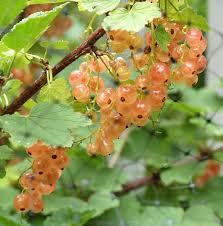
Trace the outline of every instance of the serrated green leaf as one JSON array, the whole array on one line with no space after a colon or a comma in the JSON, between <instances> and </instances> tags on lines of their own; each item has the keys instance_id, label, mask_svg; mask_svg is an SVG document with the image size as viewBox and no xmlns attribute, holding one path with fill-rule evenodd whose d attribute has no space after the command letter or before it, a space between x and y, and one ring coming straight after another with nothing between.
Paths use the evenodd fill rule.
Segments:
<instances>
[{"instance_id":1,"label":"serrated green leaf","mask_svg":"<svg viewBox=\"0 0 223 226\"><path fill-rule=\"evenodd\" d=\"M53 102L57 102L65 104L70 97L71 99L71 93L69 89L68 85L65 79L63 78L59 78L55 80L50 84L43 87L38 95L37 100L37 102L46 102L50 103Z\"/></svg>"},{"instance_id":2,"label":"serrated green leaf","mask_svg":"<svg viewBox=\"0 0 223 226\"><path fill-rule=\"evenodd\" d=\"M119 206L119 201L111 194L107 192L101 191L99 191L91 196L88 202L89 204L90 210L94 210L94 217L101 215L104 212L109 209L114 208Z\"/></svg>"},{"instance_id":3,"label":"serrated green leaf","mask_svg":"<svg viewBox=\"0 0 223 226\"><path fill-rule=\"evenodd\" d=\"M0 160L9 160L13 158L15 154L15 153L12 149L5 145L1 145L3 146L0 146Z\"/></svg>"},{"instance_id":4,"label":"serrated green leaf","mask_svg":"<svg viewBox=\"0 0 223 226\"><path fill-rule=\"evenodd\" d=\"M59 49L57 50L62 49L64 50L67 49L65 50L69 49L69 42L65 40L59 40L57 41L44 41L40 42L40 45L44 48L49 49L47 48L55 49Z\"/></svg>"},{"instance_id":5,"label":"serrated green leaf","mask_svg":"<svg viewBox=\"0 0 223 226\"><path fill-rule=\"evenodd\" d=\"M75 184L81 187L86 187L92 191L107 191L105 192L114 191L120 191L122 188L122 184L126 183L128 179L125 173L117 169L111 169L106 167L104 158L93 158L89 156L83 151L75 149L71 151L70 158L71 156L71 162L69 167L69 171L72 172L73 180ZM66 176L66 174L63 175ZM103 181L103 183L100 182Z\"/></svg>"},{"instance_id":6,"label":"serrated green leaf","mask_svg":"<svg viewBox=\"0 0 223 226\"><path fill-rule=\"evenodd\" d=\"M128 10L124 8L119 8L110 13L108 17L105 18L102 24L103 28L106 30L111 30L122 29L124 30L137 32L141 30L147 23L147 22L151 22L154 18L158 18L162 15L157 4L146 2L136 2L130 10Z\"/></svg>"},{"instance_id":7,"label":"serrated green leaf","mask_svg":"<svg viewBox=\"0 0 223 226\"><path fill-rule=\"evenodd\" d=\"M195 162L191 162L193 163L184 164L165 171L161 174L161 179L164 183L165 185L169 185L176 182L177 183L187 184L191 182L192 180L193 175L196 173L197 167L197 163Z\"/></svg>"},{"instance_id":8,"label":"serrated green leaf","mask_svg":"<svg viewBox=\"0 0 223 226\"><path fill-rule=\"evenodd\" d=\"M2 38L2 42L8 47L15 50L17 52L22 50L25 52L29 50L32 46L41 36L47 29L50 24L65 6L67 4L64 4L54 8L53 10L45 12L39 12L35 13L24 19L14 26L12 30Z\"/></svg>"},{"instance_id":9,"label":"serrated green leaf","mask_svg":"<svg viewBox=\"0 0 223 226\"><path fill-rule=\"evenodd\" d=\"M6 26L7 25L13 21L22 11L22 10L27 4L27 0L20 0L16 2L16 5L14 0L1 0L0 3L0 27Z\"/></svg>"},{"instance_id":10,"label":"serrated green leaf","mask_svg":"<svg viewBox=\"0 0 223 226\"><path fill-rule=\"evenodd\" d=\"M198 206L193 206L189 209L187 210L181 223L178 225L176 226L214 226L221 226L220 221L215 214L213 210L207 207L205 206L207 205L196 205Z\"/></svg>"},{"instance_id":11,"label":"serrated green leaf","mask_svg":"<svg viewBox=\"0 0 223 226\"><path fill-rule=\"evenodd\" d=\"M192 8L186 8L181 11L177 12L172 18L173 19L187 25L199 28L203 30L204 31L209 31L209 26L207 21L205 17L202 16L197 14Z\"/></svg>"},{"instance_id":12,"label":"serrated green leaf","mask_svg":"<svg viewBox=\"0 0 223 226\"><path fill-rule=\"evenodd\" d=\"M187 105L188 107L189 108L195 112L208 113L215 112L217 108L218 109L220 110L222 106L222 100L221 98L217 96L217 94L214 90L205 88L197 90L192 89L194 88L183 87L185 86L181 87L176 88L180 90L181 90L183 94L183 96L180 104L182 103Z\"/></svg>"},{"instance_id":13,"label":"serrated green leaf","mask_svg":"<svg viewBox=\"0 0 223 226\"><path fill-rule=\"evenodd\" d=\"M88 118L81 114L73 111L70 107L56 104L41 103L37 105L33 108L28 116L22 116L17 113L13 115L6 115L0 117L0 121L2 124L2 128L11 135L10 139L13 143L26 146L30 146L38 140L41 140L47 144L55 146L62 146L67 147L72 145L73 139L70 132L70 129L82 127L87 126L91 124L91 122Z\"/></svg>"},{"instance_id":14,"label":"serrated green leaf","mask_svg":"<svg viewBox=\"0 0 223 226\"><path fill-rule=\"evenodd\" d=\"M87 219L84 220L90 220L88 219L93 218L100 215L105 211L109 209L117 207L119 205L119 201L111 194L106 192L98 192L94 194L89 198L88 202L85 202L75 197L64 197L56 195L50 195L52 196L44 198L45 204L45 208L43 213L47 215L51 213L62 212L65 210L69 212L69 210L72 210L72 213L70 212L71 215L76 216L83 217L86 213Z\"/></svg>"},{"instance_id":15,"label":"serrated green leaf","mask_svg":"<svg viewBox=\"0 0 223 226\"><path fill-rule=\"evenodd\" d=\"M189 200L192 206L201 204L205 204L205 206L213 210L217 213L217 215L223 218L223 208L222 210L223 202L223 198L222 200L223 193L223 189L222 178L214 178L216 179L212 179L208 184L203 187L205 188L197 189L196 188L196 192L194 192L190 193L189 198Z\"/></svg>"},{"instance_id":16,"label":"serrated green leaf","mask_svg":"<svg viewBox=\"0 0 223 226\"><path fill-rule=\"evenodd\" d=\"M167 52L168 50L168 45L171 41L171 38L168 32L167 33L165 29L162 25L158 25L155 31L155 34L156 40L159 45L163 50Z\"/></svg>"},{"instance_id":17,"label":"serrated green leaf","mask_svg":"<svg viewBox=\"0 0 223 226\"><path fill-rule=\"evenodd\" d=\"M130 133L125 145L124 144L123 156L127 158L128 159L136 160L138 159L142 159L146 160L149 165L158 168L164 167L168 166L170 161L173 159L173 155L172 157L173 150L171 148L170 143L166 140L168 139L163 138L161 143L159 137L151 135L149 132L144 129L138 129L134 130Z\"/></svg>"},{"instance_id":18,"label":"serrated green leaf","mask_svg":"<svg viewBox=\"0 0 223 226\"><path fill-rule=\"evenodd\" d=\"M121 199L120 211L122 213L120 213L123 218L126 225L131 226L165 226L163 225L169 226L167 225L176 226L181 226L179 225L178 225L182 219L183 215L183 211L181 208L167 207L158 207L148 206L143 208L136 199L135 197L131 196L127 196Z\"/></svg>"},{"instance_id":19,"label":"serrated green leaf","mask_svg":"<svg viewBox=\"0 0 223 226\"><path fill-rule=\"evenodd\" d=\"M183 7L186 7L185 2L185 0L160 0L160 6L161 10L167 14L167 16L171 18L171 15L175 14L178 11Z\"/></svg>"},{"instance_id":20,"label":"serrated green leaf","mask_svg":"<svg viewBox=\"0 0 223 226\"><path fill-rule=\"evenodd\" d=\"M43 214L47 215L54 212L64 209L66 209L71 208L74 212L81 213L85 212L89 210L87 203L75 197L67 197L59 196L55 194L52 194L52 195L45 197L44 202L45 202L45 206Z\"/></svg>"},{"instance_id":21,"label":"serrated green leaf","mask_svg":"<svg viewBox=\"0 0 223 226\"><path fill-rule=\"evenodd\" d=\"M83 213L77 213L71 209L70 208L68 209L62 209L59 211L54 212L51 216L47 217L47 219L43 222L43 226L84 226L87 221L92 218L92 213L91 211L87 211Z\"/></svg>"},{"instance_id":22,"label":"serrated green leaf","mask_svg":"<svg viewBox=\"0 0 223 226\"><path fill-rule=\"evenodd\" d=\"M79 0L78 5L78 6L80 10L86 10L90 12L95 12L99 15L101 15L112 10L116 8L120 2L120 0L108 0L110 1L104 0Z\"/></svg>"}]
</instances>

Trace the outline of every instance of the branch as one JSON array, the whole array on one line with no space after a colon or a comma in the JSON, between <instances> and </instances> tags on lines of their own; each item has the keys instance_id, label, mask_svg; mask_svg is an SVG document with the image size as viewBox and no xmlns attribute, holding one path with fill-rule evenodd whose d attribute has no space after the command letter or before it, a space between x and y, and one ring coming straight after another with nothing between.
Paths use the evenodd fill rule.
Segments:
<instances>
[{"instance_id":1,"label":"branch","mask_svg":"<svg viewBox=\"0 0 223 226\"><path fill-rule=\"evenodd\" d=\"M117 196L121 196L126 194L129 193L129 192L137 189L147 185L153 183L154 177L150 175L148 176L146 176L142 178L136 180L123 185L122 187L123 187L121 191L115 192L113 193Z\"/></svg>"},{"instance_id":2,"label":"branch","mask_svg":"<svg viewBox=\"0 0 223 226\"><path fill-rule=\"evenodd\" d=\"M52 68L52 74L54 78L55 76L69 65L75 61L81 56L91 52L93 46L105 33L104 29L103 28L99 28L89 36L81 45L66 56L57 64ZM43 72L41 76L29 87L24 90L7 108L3 111L2 115L7 114L12 114L18 110L23 104L39 91L47 82L47 77L45 72Z\"/></svg>"}]
</instances>

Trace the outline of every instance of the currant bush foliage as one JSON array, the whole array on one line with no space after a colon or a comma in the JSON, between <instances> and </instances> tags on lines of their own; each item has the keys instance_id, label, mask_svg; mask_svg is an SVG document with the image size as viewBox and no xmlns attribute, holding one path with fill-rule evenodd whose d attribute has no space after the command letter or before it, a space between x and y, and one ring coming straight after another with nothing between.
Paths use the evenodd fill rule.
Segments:
<instances>
[{"instance_id":1,"label":"currant bush foliage","mask_svg":"<svg viewBox=\"0 0 223 226\"><path fill-rule=\"evenodd\" d=\"M215 145L223 140L223 129L214 119L216 113L222 111L222 98L213 90L204 87L199 89L173 84L172 80L165 87L164 95L166 102L158 111L152 113L148 122L141 128L127 124L121 125L121 131L130 126L120 138L111 142L103 138L104 134L99 132L102 128L98 119L99 111L106 116L106 109L114 105L113 93L116 87L128 88L136 84L142 98L148 94L143 88L146 70L144 62L151 64L157 59L171 62L171 71L177 70L184 59L173 59L168 55L170 46L175 36L175 28L185 33L191 28L209 31L207 20L190 6L186 0L135 1L105 0L21 0L17 2L10 0L0 1L0 29L1 33L0 48L0 107L1 112L0 121L1 132L0 145L0 226L27 226L32 225L51 226L126 226L221 226L223 217L222 184L221 168L223 159L222 148ZM52 66L80 44L98 26L103 26L107 34L95 46L89 54L74 62L53 79L52 74ZM33 98L28 100L17 113L3 115L4 110L21 94L22 90L26 90L44 70L48 81ZM100 154L106 155L114 150L112 156L90 156L85 152L96 138L105 152ZM112 122L106 136L112 136L116 125ZM127 94L124 99L130 102L136 97L134 90L130 93L132 100ZM22 215L16 212L13 206L13 199L15 208L22 212L30 209L33 211ZM100 99L95 97L98 91L103 91L105 87L112 87L101 93ZM143 33L149 33L145 40L147 49L142 43ZM47 182L40 172L41 168L47 175ZM184 46L185 37L181 41L175 46ZM206 48L205 38L201 35L204 45L202 52ZM94 146L90 146L91 155L95 151ZM167 26L177 23L173 30ZM191 48L187 42L184 52ZM141 183L140 189L131 189ZM138 120L148 113L142 112ZM91 71L90 81L88 75L89 66ZM130 59L128 63L120 55ZM161 22L164 16L168 22ZM150 54L150 59L146 58L146 54ZM119 29L126 31L112 32ZM158 45L158 51L153 51ZM197 35L202 33L195 30Z\"/></svg>"}]
</instances>

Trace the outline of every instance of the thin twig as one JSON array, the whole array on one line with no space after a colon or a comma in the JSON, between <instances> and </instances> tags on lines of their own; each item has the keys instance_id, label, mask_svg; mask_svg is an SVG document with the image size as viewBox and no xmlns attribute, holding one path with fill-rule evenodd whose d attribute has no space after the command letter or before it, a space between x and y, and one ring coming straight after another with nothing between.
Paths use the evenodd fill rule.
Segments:
<instances>
[{"instance_id":1,"label":"thin twig","mask_svg":"<svg viewBox=\"0 0 223 226\"><path fill-rule=\"evenodd\" d=\"M66 56L57 64L52 68L52 76L54 77L60 72L80 57L86 54L91 52L93 46L105 33L104 29L103 28L99 28L89 36L81 45ZM43 72L41 76L29 87L28 87L7 107L3 113L3 115L6 114L12 114L17 111L20 107L34 95L47 83L47 79L46 72Z\"/></svg>"}]
</instances>

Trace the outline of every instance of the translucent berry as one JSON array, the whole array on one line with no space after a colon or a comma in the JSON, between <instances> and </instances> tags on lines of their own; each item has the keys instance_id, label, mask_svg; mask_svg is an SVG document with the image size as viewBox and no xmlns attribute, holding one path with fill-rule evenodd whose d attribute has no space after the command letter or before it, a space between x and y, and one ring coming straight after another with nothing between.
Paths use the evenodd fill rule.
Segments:
<instances>
[{"instance_id":1,"label":"translucent berry","mask_svg":"<svg viewBox=\"0 0 223 226\"><path fill-rule=\"evenodd\" d=\"M206 69L207 65L207 60L205 56L203 55L201 55L197 60L196 71L199 75L201 73Z\"/></svg>"},{"instance_id":2,"label":"translucent berry","mask_svg":"<svg viewBox=\"0 0 223 226\"><path fill-rule=\"evenodd\" d=\"M182 65L181 64L180 71L183 75L188 74L196 74L196 61L190 60L185 61Z\"/></svg>"},{"instance_id":3,"label":"translucent berry","mask_svg":"<svg viewBox=\"0 0 223 226\"><path fill-rule=\"evenodd\" d=\"M148 77L144 75L141 75L137 76L137 77L135 81L135 85L138 90L144 91L148 91L149 81Z\"/></svg>"},{"instance_id":4,"label":"translucent berry","mask_svg":"<svg viewBox=\"0 0 223 226\"><path fill-rule=\"evenodd\" d=\"M73 94L76 99L80 102L88 102L90 95L90 90L88 86L84 84L77 84L79 85L75 85L73 88Z\"/></svg>"},{"instance_id":5,"label":"translucent berry","mask_svg":"<svg viewBox=\"0 0 223 226\"><path fill-rule=\"evenodd\" d=\"M50 148L43 143L39 141L38 142L34 144L26 149L27 154L29 154L32 158L36 158L41 156L46 155L49 153L50 149Z\"/></svg>"},{"instance_id":6,"label":"translucent berry","mask_svg":"<svg viewBox=\"0 0 223 226\"><path fill-rule=\"evenodd\" d=\"M99 147L99 154L101 154L103 156L107 156L111 154L113 150L114 146L114 144L112 140L102 137L99 140L98 138L98 142L97 140Z\"/></svg>"},{"instance_id":7,"label":"translucent berry","mask_svg":"<svg viewBox=\"0 0 223 226\"><path fill-rule=\"evenodd\" d=\"M148 118L150 115L151 109L148 103L144 100L137 100L133 106L132 111L133 120L134 124L138 125L136 126L141 126L145 125L148 120Z\"/></svg>"},{"instance_id":8,"label":"translucent berry","mask_svg":"<svg viewBox=\"0 0 223 226\"><path fill-rule=\"evenodd\" d=\"M86 84L89 78L88 74L86 72L82 72L82 71L77 70L75 71L74 71L70 74L69 79L69 83L73 86L80 84Z\"/></svg>"},{"instance_id":9,"label":"translucent berry","mask_svg":"<svg viewBox=\"0 0 223 226\"><path fill-rule=\"evenodd\" d=\"M156 63L152 65L149 76L151 76L151 79L153 83L163 83L167 82L170 76L170 67L164 63L158 62L160 63Z\"/></svg>"},{"instance_id":10,"label":"translucent berry","mask_svg":"<svg viewBox=\"0 0 223 226\"><path fill-rule=\"evenodd\" d=\"M146 54L134 54L133 57L133 61L132 59L133 64L136 69L141 69L145 67L148 63L148 55Z\"/></svg>"},{"instance_id":11,"label":"translucent berry","mask_svg":"<svg viewBox=\"0 0 223 226\"><path fill-rule=\"evenodd\" d=\"M24 193L17 195L14 199L14 207L17 211L21 212L25 212L29 211L30 205L30 195L29 197L28 193Z\"/></svg>"},{"instance_id":12,"label":"translucent berry","mask_svg":"<svg viewBox=\"0 0 223 226\"><path fill-rule=\"evenodd\" d=\"M51 163L50 159L48 157L42 156L44 157L40 157L34 160L32 167L33 172L38 175L41 175L45 174L45 173L48 169L50 167Z\"/></svg>"},{"instance_id":13,"label":"translucent berry","mask_svg":"<svg viewBox=\"0 0 223 226\"><path fill-rule=\"evenodd\" d=\"M39 213L43 211L44 205L42 198L34 196L31 197L31 201L30 210L34 213Z\"/></svg>"},{"instance_id":14,"label":"translucent berry","mask_svg":"<svg viewBox=\"0 0 223 226\"><path fill-rule=\"evenodd\" d=\"M95 155L98 153L99 145L98 147L97 143L92 143L88 144L87 148L87 152L90 156Z\"/></svg>"},{"instance_id":15,"label":"translucent berry","mask_svg":"<svg viewBox=\"0 0 223 226\"><path fill-rule=\"evenodd\" d=\"M131 73L127 67L123 66L121 67L119 67L116 72L116 74L119 80L121 81L125 81L129 79L131 75Z\"/></svg>"},{"instance_id":16,"label":"translucent berry","mask_svg":"<svg viewBox=\"0 0 223 226\"><path fill-rule=\"evenodd\" d=\"M110 108L115 101L116 99L116 91L112 88L108 88L100 92L99 93L97 96L96 101L100 108L104 110Z\"/></svg>"},{"instance_id":17,"label":"translucent berry","mask_svg":"<svg viewBox=\"0 0 223 226\"><path fill-rule=\"evenodd\" d=\"M23 174L20 179L19 181L21 186L25 189L31 190L32 191L36 190L37 186L38 188L39 182L40 181L38 181L36 176L32 173L30 172L26 172L28 173Z\"/></svg>"},{"instance_id":18,"label":"translucent berry","mask_svg":"<svg viewBox=\"0 0 223 226\"><path fill-rule=\"evenodd\" d=\"M203 37L202 33L199 29L195 28L192 28L188 30L186 34L186 37L185 38L188 45L193 47L194 46L199 45L199 44Z\"/></svg>"},{"instance_id":19,"label":"translucent berry","mask_svg":"<svg viewBox=\"0 0 223 226\"><path fill-rule=\"evenodd\" d=\"M40 183L37 189L40 194L44 195L48 195L52 193L56 188L56 183L50 185L46 184Z\"/></svg>"},{"instance_id":20,"label":"translucent berry","mask_svg":"<svg viewBox=\"0 0 223 226\"><path fill-rule=\"evenodd\" d=\"M131 104L135 102L137 97L137 92L135 87L129 84L125 84L127 85L120 85L117 90L117 93L118 99L121 103L126 104Z\"/></svg>"},{"instance_id":21,"label":"translucent berry","mask_svg":"<svg viewBox=\"0 0 223 226\"><path fill-rule=\"evenodd\" d=\"M104 81L101 77L97 76L94 76L90 78L88 86L89 86L91 92L96 93L104 89L105 86Z\"/></svg>"}]
</instances>

